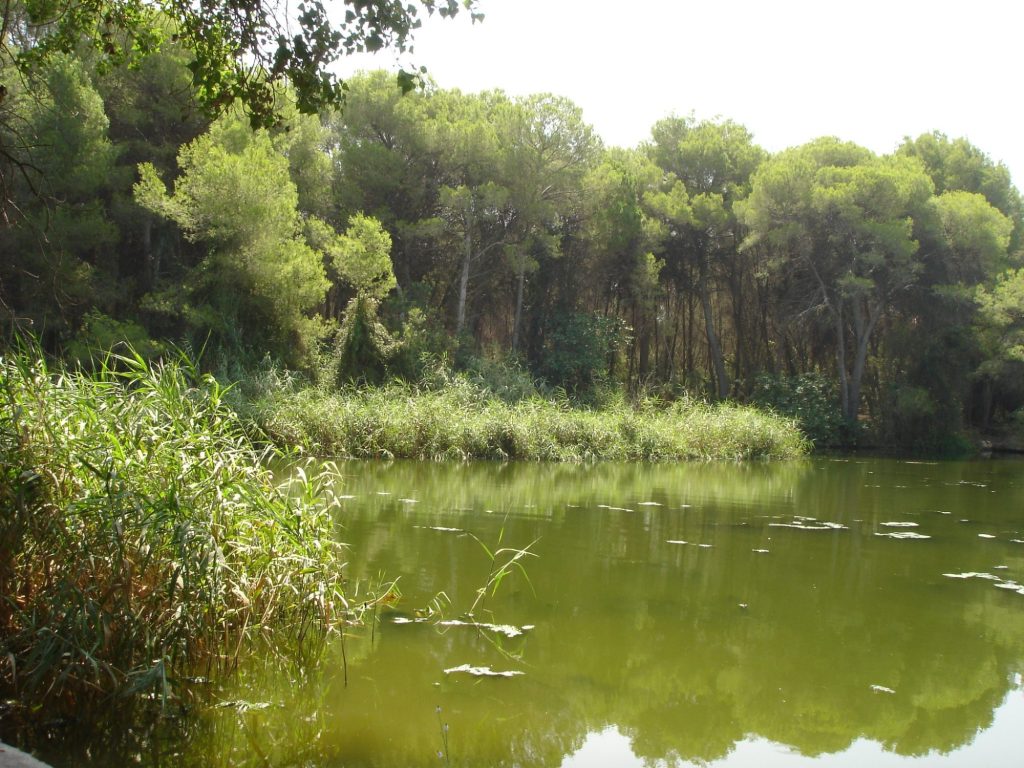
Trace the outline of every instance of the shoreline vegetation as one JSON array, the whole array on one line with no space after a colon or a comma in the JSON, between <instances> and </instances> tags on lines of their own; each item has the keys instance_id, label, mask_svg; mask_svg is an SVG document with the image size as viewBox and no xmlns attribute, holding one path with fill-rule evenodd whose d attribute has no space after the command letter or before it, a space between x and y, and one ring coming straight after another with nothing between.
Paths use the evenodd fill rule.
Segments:
<instances>
[{"instance_id":1,"label":"shoreline vegetation","mask_svg":"<svg viewBox=\"0 0 1024 768\"><path fill-rule=\"evenodd\" d=\"M162 706L182 700L190 680L229 671L257 645L298 661L316 658L327 635L357 617L345 596L343 546L338 542L332 516L334 471L330 463L307 475L300 467L284 486L275 480L268 462L286 454L254 443L223 399L224 388L182 359L151 365L137 357L109 355L95 373L49 370L38 355L24 353L0 357L0 588L0 695L30 719L43 715L82 714L92 701L157 700Z\"/></svg>"},{"instance_id":2,"label":"shoreline vegetation","mask_svg":"<svg viewBox=\"0 0 1024 768\"><path fill-rule=\"evenodd\" d=\"M249 400L200 371L183 355L152 363L133 353L107 355L90 370L48 366L35 347L0 356L0 506L9 511L0 522L0 693L30 713L80 713L90 700L156 700L162 705L188 697L188 681L230 672L247 652L258 645L300 664L317 659L327 636L361 620L361 612L393 594L385 583L354 600L346 596L343 546L337 540L333 516L339 472L329 461L308 472L301 462L284 485L274 479L272 464L300 458L292 446L341 458L520 459L558 461L788 458L805 454L811 446L793 421L746 406L680 400L674 403L617 401L597 410L534 396L510 403L459 376L432 392L398 384L334 391L278 385Z\"/></svg>"},{"instance_id":3,"label":"shoreline vegetation","mask_svg":"<svg viewBox=\"0 0 1024 768\"><path fill-rule=\"evenodd\" d=\"M278 389L253 402L251 417L277 445L295 446L318 456L361 459L382 458L433 460L517 460L562 462L787 459L807 454L811 444L793 420L751 406L728 403L710 404L688 398L667 402L650 399L631 404L620 398L598 408L581 407L565 399L534 396L509 403L461 378L435 391L398 383L375 388L346 388L332 392L312 387L298 390Z\"/></svg>"}]
</instances>

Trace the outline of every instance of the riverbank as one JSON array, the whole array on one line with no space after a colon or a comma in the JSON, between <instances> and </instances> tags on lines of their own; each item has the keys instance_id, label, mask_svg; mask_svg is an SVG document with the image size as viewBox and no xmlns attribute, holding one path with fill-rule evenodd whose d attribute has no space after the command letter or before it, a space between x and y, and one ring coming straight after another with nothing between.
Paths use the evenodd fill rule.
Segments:
<instances>
[{"instance_id":1,"label":"riverbank","mask_svg":"<svg viewBox=\"0 0 1024 768\"><path fill-rule=\"evenodd\" d=\"M508 403L466 382L455 381L440 390L423 390L398 383L378 388L330 391L314 388L271 391L253 401L247 414L272 441L282 446L297 446L316 455L343 458L402 458L440 460L633 461L727 460L798 457L809 452L811 446L794 421L753 407L730 403L712 404L687 398L672 402L644 401L634 405L621 400L600 408L578 407L565 400L534 397Z\"/></svg>"}]
</instances>

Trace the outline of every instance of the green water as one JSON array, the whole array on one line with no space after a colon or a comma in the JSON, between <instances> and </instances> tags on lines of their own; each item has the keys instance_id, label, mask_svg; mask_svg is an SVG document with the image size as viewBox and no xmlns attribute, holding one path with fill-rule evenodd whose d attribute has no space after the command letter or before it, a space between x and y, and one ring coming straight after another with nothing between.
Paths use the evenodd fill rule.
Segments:
<instances>
[{"instance_id":1,"label":"green water","mask_svg":"<svg viewBox=\"0 0 1024 768\"><path fill-rule=\"evenodd\" d=\"M371 627L352 630L343 650L336 642L316 676L254 664L241 673L236 688L212 693L230 706L198 708L180 720L177 738L159 731L135 737L129 749L106 731L43 751L56 764L121 764L129 758L150 765L397 766L647 766L705 764L729 766L1020 766L1024 719L1024 595L1006 587L1024 583L1024 462L913 463L904 461L815 459L792 463L640 466L599 465L345 463L340 536L351 545L351 591L382 574L397 580L403 597ZM477 610L476 621L531 628L513 638L482 628L414 621L443 593L444 619L463 618L492 568L482 545L532 548L525 577L513 572ZM448 670L465 664L524 674L509 678L480 678ZM929 538L892 538L893 532ZM945 574L988 574L970 579Z\"/></svg>"}]
</instances>

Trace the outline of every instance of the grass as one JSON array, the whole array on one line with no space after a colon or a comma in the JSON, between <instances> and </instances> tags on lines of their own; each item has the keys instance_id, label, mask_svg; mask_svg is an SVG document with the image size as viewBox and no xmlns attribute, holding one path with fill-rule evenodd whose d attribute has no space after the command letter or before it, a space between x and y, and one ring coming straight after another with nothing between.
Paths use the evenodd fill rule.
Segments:
<instances>
[{"instance_id":1,"label":"grass","mask_svg":"<svg viewBox=\"0 0 1024 768\"><path fill-rule=\"evenodd\" d=\"M93 373L48 370L38 354L27 351L0 359L0 694L37 711L81 710L84 702L117 694L169 698L187 676L232 668L240 656L259 642L290 653L316 650L325 636L351 617L342 582L343 552L334 539L330 469L311 478L300 472L287 486L278 486L266 463L281 453L255 447L223 400L224 389L182 360L151 367L137 357L110 357Z\"/></svg>"},{"instance_id":2,"label":"grass","mask_svg":"<svg viewBox=\"0 0 1024 768\"><path fill-rule=\"evenodd\" d=\"M506 460L583 461L591 460L652 461L769 458L787 458L805 454L809 444L793 421L751 407L732 404L713 405L686 399L669 404L646 403L636 406L620 403L597 410L574 407L566 401L536 398L507 403L458 378L440 390L423 390L398 383L376 389L351 389L335 392L313 388L269 390L254 403L252 416L278 445L299 446L315 454L343 458L407 458L445 460L488 459Z\"/></svg>"}]
</instances>

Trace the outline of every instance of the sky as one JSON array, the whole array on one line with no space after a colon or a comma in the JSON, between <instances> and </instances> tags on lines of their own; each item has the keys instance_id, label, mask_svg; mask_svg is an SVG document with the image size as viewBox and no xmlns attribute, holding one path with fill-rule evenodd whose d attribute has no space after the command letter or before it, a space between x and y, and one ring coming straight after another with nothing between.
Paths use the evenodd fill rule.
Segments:
<instances>
[{"instance_id":1,"label":"sky","mask_svg":"<svg viewBox=\"0 0 1024 768\"><path fill-rule=\"evenodd\" d=\"M938 129L952 138L963 136L1009 169L1018 188L1024 187L1024 101L1023 97L1024 3L1011 0L679 0L477 0L485 21L473 25L465 13L453 20L429 19L415 35L415 53L401 62L425 66L439 86L471 92L499 88L512 95L552 93L572 99L608 145L633 146L649 138L651 125L670 114L728 118L746 125L761 146L773 152L827 134L854 141L880 153L889 153L905 138ZM343 75L365 68L398 69L394 54L346 58L338 71Z\"/></svg>"}]
</instances>

